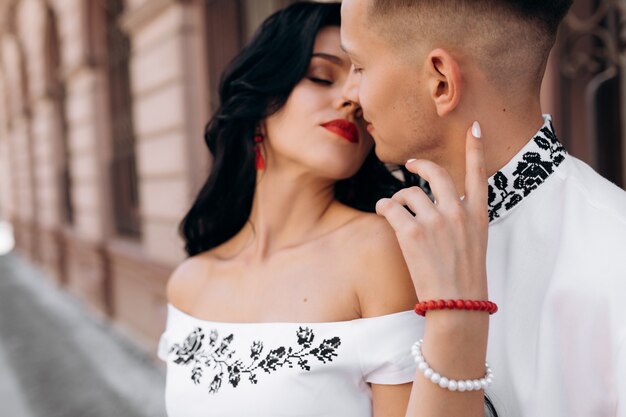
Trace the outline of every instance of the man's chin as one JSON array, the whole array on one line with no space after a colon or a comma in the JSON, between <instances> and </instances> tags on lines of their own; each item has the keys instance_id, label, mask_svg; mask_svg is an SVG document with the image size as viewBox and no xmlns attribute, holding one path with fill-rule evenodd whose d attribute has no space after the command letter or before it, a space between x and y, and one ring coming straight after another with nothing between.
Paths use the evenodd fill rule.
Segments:
<instances>
[{"instance_id":1,"label":"man's chin","mask_svg":"<svg viewBox=\"0 0 626 417\"><path fill-rule=\"evenodd\" d=\"M376 143L375 148L375 153L378 159L382 161L383 163L399 165L404 165L407 159L403 159L401 155L399 155L387 146Z\"/></svg>"}]
</instances>

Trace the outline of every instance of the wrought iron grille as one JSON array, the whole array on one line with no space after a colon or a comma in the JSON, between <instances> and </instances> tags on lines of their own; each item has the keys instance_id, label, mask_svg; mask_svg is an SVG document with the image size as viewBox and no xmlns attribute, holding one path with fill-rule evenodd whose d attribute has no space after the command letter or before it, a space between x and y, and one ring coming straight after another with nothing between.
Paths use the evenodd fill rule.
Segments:
<instances>
[{"instance_id":1,"label":"wrought iron grille","mask_svg":"<svg viewBox=\"0 0 626 417\"><path fill-rule=\"evenodd\" d=\"M560 86L558 93L560 98L561 135L572 153L587 161L603 175L622 187L625 185L624 170L624 127L621 121L622 107L626 104L622 79L626 46L626 2L622 0L577 0L572 11L566 18L561 28L556 51L559 62Z\"/></svg>"}]
</instances>

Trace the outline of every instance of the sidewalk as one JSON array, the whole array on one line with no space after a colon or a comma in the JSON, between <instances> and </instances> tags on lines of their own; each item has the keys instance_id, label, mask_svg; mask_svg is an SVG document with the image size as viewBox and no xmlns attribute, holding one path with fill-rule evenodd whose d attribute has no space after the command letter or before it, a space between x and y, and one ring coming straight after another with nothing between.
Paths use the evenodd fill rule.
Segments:
<instances>
[{"instance_id":1,"label":"sidewalk","mask_svg":"<svg viewBox=\"0 0 626 417\"><path fill-rule=\"evenodd\" d=\"M0 256L0 416L5 417L165 417L164 398L164 373L142 352L118 334L108 323L97 320L81 306L79 302L46 280L42 273L17 254Z\"/></svg>"}]
</instances>

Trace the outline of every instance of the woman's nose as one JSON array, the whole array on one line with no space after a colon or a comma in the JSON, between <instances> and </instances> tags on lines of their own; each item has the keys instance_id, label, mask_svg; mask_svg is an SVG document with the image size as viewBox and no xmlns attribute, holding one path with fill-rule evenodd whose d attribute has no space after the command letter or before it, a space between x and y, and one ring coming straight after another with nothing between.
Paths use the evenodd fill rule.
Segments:
<instances>
[{"instance_id":1,"label":"woman's nose","mask_svg":"<svg viewBox=\"0 0 626 417\"><path fill-rule=\"evenodd\" d=\"M360 110L360 106L356 103L350 100L345 99L345 97L340 97L342 98L338 100L338 104L337 108L343 112L346 116L350 115L354 115Z\"/></svg>"}]
</instances>

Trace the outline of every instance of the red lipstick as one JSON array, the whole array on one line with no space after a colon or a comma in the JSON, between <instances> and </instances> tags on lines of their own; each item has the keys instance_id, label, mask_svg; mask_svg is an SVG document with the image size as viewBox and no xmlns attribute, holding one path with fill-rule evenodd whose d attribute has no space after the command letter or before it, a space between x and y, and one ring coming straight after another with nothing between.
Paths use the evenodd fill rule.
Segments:
<instances>
[{"instance_id":1,"label":"red lipstick","mask_svg":"<svg viewBox=\"0 0 626 417\"><path fill-rule=\"evenodd\" d=\"M355 144L359 142L359 133L356 125L355 124L344 119L338 119L322 124L323 127L335 134L345 139L350 142Z\"/></svg>"}]
</instances>

